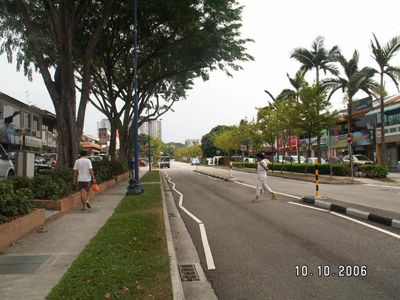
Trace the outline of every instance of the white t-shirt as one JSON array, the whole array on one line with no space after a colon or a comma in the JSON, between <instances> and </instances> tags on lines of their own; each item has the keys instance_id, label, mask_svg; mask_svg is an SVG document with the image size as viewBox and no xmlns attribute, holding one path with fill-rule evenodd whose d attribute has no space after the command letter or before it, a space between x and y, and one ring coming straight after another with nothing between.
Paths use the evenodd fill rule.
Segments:
<instances>
[{"instance_id":1,"label":"white t-shirt","mask_svg":"<svg viewBox=\"0 0 400 300\"><path fill-rule=\"evenodd\" d=\"M265 177L267 176L267 172L266 171L263 167L263 166L267 167L267 160L265 159L261 161L260 162L257 166L258 176L261 177Z\"/></svg>"},{"instance_id":2,"label":"white t-shirt","mask_svg":"<svg viewBox=\"0 0 400 300\"><path fill-rule=\"evenodd\" d=\"M74 167L73 169L78 171L78 176L77 181L80 182L90 182L92 179L90 173L91 168L92 170L92 165L91 161L87 158L85 157L83 157L75 161Z\"/></svg>"}]
</instances>

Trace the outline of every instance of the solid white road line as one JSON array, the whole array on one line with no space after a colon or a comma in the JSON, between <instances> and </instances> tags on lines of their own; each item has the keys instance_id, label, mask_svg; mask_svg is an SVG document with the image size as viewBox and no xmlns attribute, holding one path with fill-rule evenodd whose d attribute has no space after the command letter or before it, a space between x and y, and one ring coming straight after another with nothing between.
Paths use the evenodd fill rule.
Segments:
<instances>
[{"instance_id":1,"label":"solid white road line","mask_svg":"<svg viewBox=\"0 0 400 300\"><path fill-rule=\"evenodd\" d=\"M334 212L329 212L332 214L339 217L349 220L367 227L374 229L378 231L399 239L400 239L400 235L396 234L386 230L380 228L354 219L338 213Z\"/></svg>"},{"instance_id":2,"label":"solid white road line","mask_svg":"<svg viewBox=\"0 0 400 300\"><path fill-rule=\"evenodd\" d=\"M206 232L204 224L199 224L201 236L202 241L204 249L206 261L208 270L214 270L216 269L213 258L210 248Z\"/></svg>"},{"instance_id":3,"label":"solid white road line","mask_svg":"<svg viewBox=\"0 0 400 300\"><path fill-rule=\"evenodd\" d=\"M255 189L258 187L251 185L247 184L236 181L232 181L235 183L245 186L250 187Z\"/></svg>"},{"instance_id":4,"label":"solid white road line","mask_svg":"<svg viewBox=\"0 0 400 300\"><path fill-rule=\"evenodd\" d=\"M279 192L274 191L272 191L276 194L285 196L296 199L300 200L302 198L297 196L292 195ZM256 189L257 187L252 185L246 184L241 182L235 181L232 182L245 186Z\"/></svg>"},{"instance_id":5,"label":"solid white road line","mask_svg":"<svg viewBox=\"0 0 400 300\"><path fill-rule=\"evenodd\" d=\"M188 215L196 222L200 225L201 224L203 224L203 222L195 216L183 206L180 205L179 207Z\"/></svg>"},{"instance_id":6,"label":"solid white road line","mask_svg":"<svg viewBox=\"0 0 400 300\"><path fill-rule=\"evenodd\" d=\"M396 189L400 189L400 187L396 186L379 185L373 184L365 184L366 186L379 187L387 188Z\"/></svg>"},{"instance_id":7,"label":"solid white road line","mask_svg":"<svg viewBox=\"0 0 400 300\"><path fill-rule=\"evenodd\" d=\"M319 208L306 205L293 202L289 201L288 203L295 205L300 206L307 208L316 210L326 212L328 212L328 210L323 209Z\"/></svg>"},{"instance_id":8,"label":"solid white road line","mask_svg":"<svg viewBox=\"0 0 400 300\"><path fill-rule=\"evenodd\" d=\"M281 195L289 197L300 200L302 198L300 197L288 194L278 192L274 191L275 194Z\"/></svg>"}]
</instances>

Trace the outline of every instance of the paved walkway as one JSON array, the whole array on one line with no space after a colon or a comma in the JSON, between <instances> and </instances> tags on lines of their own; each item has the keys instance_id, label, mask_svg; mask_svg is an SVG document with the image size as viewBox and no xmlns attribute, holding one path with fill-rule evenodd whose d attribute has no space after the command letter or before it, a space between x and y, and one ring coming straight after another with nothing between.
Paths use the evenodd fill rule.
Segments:
<instances>
[{"instance_id":1,"label":"paved walkway","mask_svg":"<svg viewBox=\"0 0 400 300\"><path fill-rule=\"evenodd\" d=\"M26 299L33 300L45 298L51 290L60 280L72 263L111 215L121 199L125 197L128 184L126 180L98 195L91 200L92 208L88 210L82 211L78 208L73 210L57 219L46 224L42 227L20 239L13 245L0 251L0 300L17 300ZM148 170L141 169L140 176L144 175Z\"/></svg>"}]
</instances>

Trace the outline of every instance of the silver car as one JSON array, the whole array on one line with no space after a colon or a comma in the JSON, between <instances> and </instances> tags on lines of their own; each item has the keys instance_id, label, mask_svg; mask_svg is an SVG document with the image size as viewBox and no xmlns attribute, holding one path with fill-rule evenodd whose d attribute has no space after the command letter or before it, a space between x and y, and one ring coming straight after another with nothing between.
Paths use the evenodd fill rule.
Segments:
<instances>
[{"instance_id":1,"label":"silver car","mask_svg":"<svg viewBox=\"0 0 400 300\"><path fill-rule=\"evenodd\" d=\"M353 156L353 164L357 166L357 165L372 164L373 162L365 156L364 155L356 154L354 155ZM350 160L349 155L347 155L343 157L343 163L348 164L350 164Z\"/></svg>"},{"instance_id":2,"label":"silver car","mask_svg":"<svg viewBox=\"0 0 400 300\"><path fill-rule=\"evenodd\" d=\"M10 159L9 156L2 146L0 144L0 180L5 179L7 178L15 175L15 171L13 163Z\"/></svg>"}]
</instances>

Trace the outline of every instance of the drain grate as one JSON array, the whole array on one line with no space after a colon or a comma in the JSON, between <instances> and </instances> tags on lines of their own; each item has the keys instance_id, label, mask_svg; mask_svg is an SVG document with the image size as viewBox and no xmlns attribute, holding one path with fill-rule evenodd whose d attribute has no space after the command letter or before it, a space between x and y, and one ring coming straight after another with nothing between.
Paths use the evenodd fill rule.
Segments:
<instances>
[{"instance_id":1,"label":"drain grate","mask_svg":"<svg viewBox=\"0 0 400 300\"><path fill-rule=\"evenodd\" d=\"M200 280L196 270L195 265L191 264L187 264L189 265L179 265L178 264L181 278L182 281L198 281Z\"/></svg>"}]
</instances>

